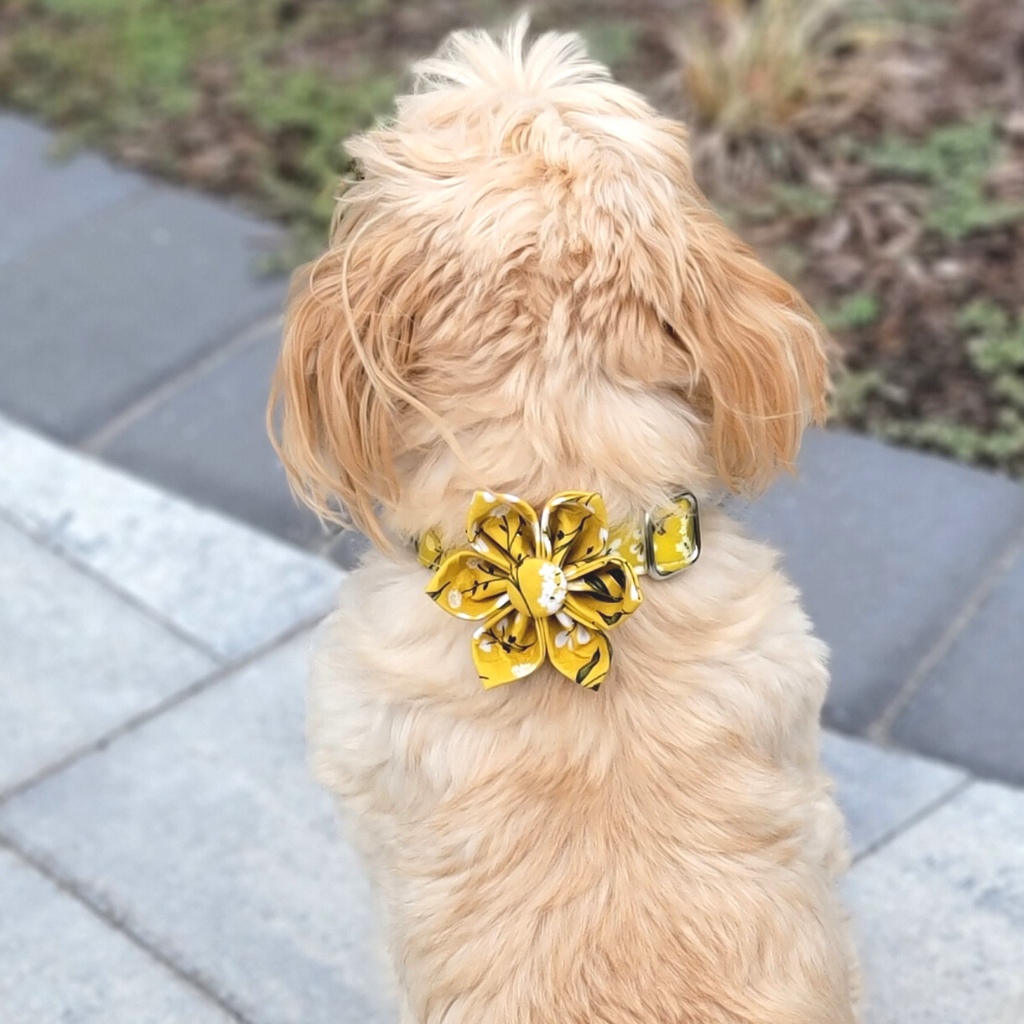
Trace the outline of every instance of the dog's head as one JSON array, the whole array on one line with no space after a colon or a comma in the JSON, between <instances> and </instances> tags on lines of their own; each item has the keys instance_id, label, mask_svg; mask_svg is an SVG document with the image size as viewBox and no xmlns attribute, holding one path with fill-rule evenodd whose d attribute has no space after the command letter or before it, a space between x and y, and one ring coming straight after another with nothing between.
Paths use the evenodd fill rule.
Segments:
<instances>
[{"instance_id":1,"label":"dog's head","mask_svg":"<svg viewBox=\"0 0 1024 1024\"><path fill-rule=\"evenodd\" d=\"M638 94L611 81L605 68L588 59L577 37L549 34L524 47L525 22L518 23L500 45L485 34L456 33L440 56L418 65L415 92L399 99L394 120L348 142L362 175L340 198L330 249L296 276L272 402L281 402L279 448L297 491L322 514L340 499L358 524L381 542L378 509L395 527L412 532L438 521L455 532L476 487L515 492L536 503L567 487L600 489L614 514L654 503L679 484L700 492L717 479L734 489L754 490L793 461L805 422L823 416L827 371L821 328L803 301L722 224L692 180L684 126L658 115Z\"/></svg>"}]
</instances>

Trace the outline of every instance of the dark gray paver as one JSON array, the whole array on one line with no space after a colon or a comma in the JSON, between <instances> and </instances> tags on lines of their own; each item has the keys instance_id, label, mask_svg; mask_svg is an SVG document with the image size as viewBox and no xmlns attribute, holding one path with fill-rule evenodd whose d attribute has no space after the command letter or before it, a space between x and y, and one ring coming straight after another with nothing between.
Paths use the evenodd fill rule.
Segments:
<instances>
[{"instance_id":1,"label":"dark gray paver","mask_svg":"<svg viewBox=\"0 0 1024 1024\"><path fill-rule=\"evenodd\" d=\"M1024 785L1024 553L994 588L988 599L894 724L893 737L901 744L965 765L975 772Z\"/></svg>"},{"instance_id":2,"label":"dark gray paver","mask_svg":"<svg viewBox=\"0 0 1024 1024\"><path fill-rule=\"evenodd\" d=\"M833 682L826 706L826 721L842 731L861 732L875 720L943 631L1024 521L1024 488L1008 480L917 453L890 448L872 440L839 433L812 433L806 438L798 480L781 480L749 512L751 531L767 538L782 551L784 567L802 590L806 607L820 635L831 645Z\"/></svg>"},{"instance_id":3,"label":"dark gray paver","mask_svg":"<svg viewBox=\"0 0 1024 1024\"><path fill-rule=\"evenodd\" d=\"M253 273L254 262L276 236L271 228L213 201L166 188L155 188L81 221L47 241L34 246L23 258L0 267L0 365L0 408L63 439L80 440L161 381L282 305L284 282L259 280Z\"/></svg>"},{"instance_id":4,"label":"dark gray paver","mask_svg":"<svg viewBox=\"0 0 1024 1024\"><path fill-rule=\"evenodd\" d=\"M22 782L214 670L215 663L146 616L0 519L0 792Z\"/></svg>"},{"instance_id":5,"label":"dark gray paver","mask_svg":"<svg viewBox=\"0 0 1024 1024\"><path fill-rule=\"evenodd\" d=\"M964 771L903 753L885 750L833 733L826 733L823 738L822 762L836 784L836 797L846 819L852 856L859 857L888 838L909 821L949 795L968 778Z\"/></svg>"},{"instance_id":6,"label":"dark gray paver","mask_svg":"<svg viewBox=\"0 0 1024 1024\"><path fill-rule=\"evenodd\" d=\"M1001 786L976 783L878 852L859 863L845 881L844 890L851 907L863 964L865 995L864 1024L1017 1024L1024 1019L1024 829L1024 794Z\"/></svg>"},{"instance_id":7,"label":"dark gray paver","mask_svg":"<svg viewBox=\"0 0 1024 1024\"><path fill-rule=\"evenodd\" d=\"M228 1024L234 1019L53 884L0 846L0 904L3 908L3 926L0 930L0 1020L7 1024Z\"/></svg>"},{"instance_id":8,"label":"dark gray paver","mask_svg":"<svg viewBox=\"0 0 1024 1024\"><path fill-rule=\"evenodd\" d=\"M366 882L353 856L341 840L330 800L309 778L303 732L303 691L311 642L305 636L171 710L0 807L0 833L75 885L142 939L239 1010L251 1024L375 1024L394 1020Z\"/></svg>"},{"instance_id":9,"label":"dark gray paver","mask_svg":"<svg viewBox=\"0 0 1024 1024\"><path fill-rule=\"evenodd\" d=\"M47 157L54 140L50 133L23 118L8 114L0 115L0 265L23 254L31 245L55 235L87 216L124 199L147 187L147 181L140 176L116 169L94 154L79 154L68 160L56 162Z\"/></svg>"},{"instance_id":10,"label":"dark gray paver","mask_svg":"<svg viewBox=\"0 0 1024 1024\"><path fill-rule=\"evenodd\" d=\"M325 561L216 514L202 510L113 468L64 449L0 417L0 511L48 547L75 560L154 611L225 660L233 660L326 612L333 604L342 575Z\"/></svg>"},{"instance_id":11,"label":"dark gray paver","mask_svg":"<svg viewBox=\"0 0 1024 1024\"><path fill-rule=\"evenodd\" d=\"M329 557L337 564L348 570L356 568L360 563L363 556L371 546L369 539L356 529L346 528L340 532L325 553Z\"/></svg>"},{"instance_id":12,"label":"dark gray paver","mask_svg":"<svg viewBox=\"0 0 1024 1024\"><path fill-rule=\"evenodd\" d=\"M98 452L105 458L159 484L301 545L321 546L328 541L328 533L313 514L296 503L289 490L282 466L266 435L265 414L270 378L280 345L280 325L268 324L248 345L218 363L110 439Z\"/></svg>"}]
</instances>

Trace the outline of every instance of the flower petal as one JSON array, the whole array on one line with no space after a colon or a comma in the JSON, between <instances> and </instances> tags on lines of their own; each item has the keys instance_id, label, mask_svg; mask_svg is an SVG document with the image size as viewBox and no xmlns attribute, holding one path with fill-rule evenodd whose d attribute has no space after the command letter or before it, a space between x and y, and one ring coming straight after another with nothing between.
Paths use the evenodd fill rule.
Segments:
<instances>
[{"instance_id":1,"label":"flower petal","mask_svg":"<svg viewBox=\"0 0 1024 1024\"><path fill-rule=\"evenodd\" d=\"M541 518L541 529L551 545L551 559L559 566L568 565L604 555L608 541L608 525L606 508L600 495L592 492L567 491L557 494L546 503Z\"/></svg>"},{"instance_id":2,"label":"flower petal","mask_svg":"<svg viewBox=\"0 0 1024 1024\"><path fill-rule=\"evenodd\" d=\"M541 544L538 518L531 505L513 496L477 491L471 503L467 523L467 537L476 551L508 570L528 558L541 554Z\"/></svg>"},{"instance_id":3,"label":"flower petal","mask_svg":"<svg viewBox=\"0 0 1024 1024\"><path fill-rule=\"evenodd\" d=\"M474 551L463 549L445 559L426 588L426 593L441 607L456 617L471 620L480 620L509 605L508 579L501 568L496 566Z\"/></svg>"},{"instance_id":4,"label":"flower petal","mask_svg":"<svg viewBox=\"0 0 1024 1024\"><path fill-rule=\"evenodd\" d=\"M621 524L609 527L609 541L607 547L607 553L617 555L630 564L638 575L647 573L644 532L640 525L634 521L627 521Z\"/></svg>"},{"instance_id":5,"label":"flower petal","mask_svg":"<svg viewBox=\"0 0 1024 1024\"><path fill-rule=\"evenodd\" d=\"M543 628L547 634L546 642L548 656L553 666L562 674L571 680L587 688L596 689L607 675L611 664L612 650L610 643L602 633L577 622L566 623L563 618L551 616L543 620Z\"/></svg>"},{"instance_id":6,"label":"flower petal","mask_svg":"<svg viewBox=\"0 0 1024 1024\"><path fill-rule=\"evenodd\" d=\"M624 617L634 612L643 600L635 572L630 564L617 556L608 555L567 569L568 591L564 607L569 616L591 629L607 629L613 627Z\"/></svg>"},{"instance_id":7,"label":"flower petal","mask_svg":"<svg viewBox=\"0 0 1024 1024\"><path fill-rule=\"evenodd\" d=\"M544 662L546 650L545 637L537 621L516 610L499 609L474 633L472 648L474 662L484 688L489 689L520 679L532 673Z\"/></svg>"}]
</instances>

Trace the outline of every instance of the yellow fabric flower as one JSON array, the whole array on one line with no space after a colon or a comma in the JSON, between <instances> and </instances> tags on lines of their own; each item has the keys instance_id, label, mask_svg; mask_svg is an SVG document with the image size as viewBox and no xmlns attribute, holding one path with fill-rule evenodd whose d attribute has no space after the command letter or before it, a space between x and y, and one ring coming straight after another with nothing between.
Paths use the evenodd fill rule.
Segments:
<instances>
[{"instance_id":1,"label":"yellow fabric flower","mask_svg":"<svg viewBox=\"0 0 1024 1024\"><path fill-rule=\"evenodd\" d=\"M587 688L596 689L607 675L613 651L604 633L640 605L642 598L633 565L610 551L606 509L600 495L584 492L562 492L546 503L539 518L530 505L513 496L476 492L470 507L466 531L471 546L445 557L427 588L428 596L455 617L483 621L472 640L473 659L485 689L495 687L529 675L547 659L562 674Z\"/></svg>"}]
</instances>

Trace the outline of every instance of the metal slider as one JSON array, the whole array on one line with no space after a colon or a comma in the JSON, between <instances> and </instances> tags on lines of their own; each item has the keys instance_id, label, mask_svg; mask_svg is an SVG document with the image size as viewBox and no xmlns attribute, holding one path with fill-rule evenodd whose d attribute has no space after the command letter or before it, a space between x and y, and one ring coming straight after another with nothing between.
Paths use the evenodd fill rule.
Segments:
<instances>
[{"instance_id":1,"label":"metal slider","mask_svg":"<svg viewBox=\"0 0 1024 1024\"><path fill-rule=\"evenodd\" d=\"M645 560L648 574L657 579L664 579L693 564L700 555L701 547L699 512L698 501L690 491L680 491L671 500L671 504L677 508L677 514L688 516L693 525L694 549L692 556L683 564L666 572L660 570L656 564L654 555L655 517L649 512L644 513L645 550ZM678 508L685 501L689 507L685 513L679 513Z\"/></svg>"}]
</instances>

